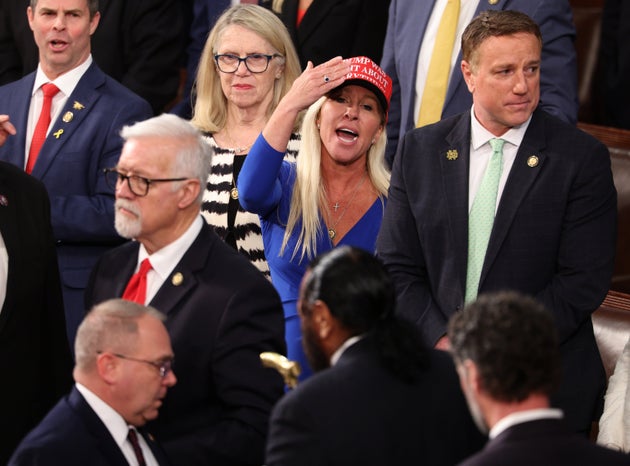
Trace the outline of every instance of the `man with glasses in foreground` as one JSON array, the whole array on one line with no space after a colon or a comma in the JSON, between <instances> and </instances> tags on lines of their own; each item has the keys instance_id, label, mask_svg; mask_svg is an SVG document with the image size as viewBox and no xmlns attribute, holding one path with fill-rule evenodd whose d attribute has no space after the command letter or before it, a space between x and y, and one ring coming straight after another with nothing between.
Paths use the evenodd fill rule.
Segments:
<instances>
[{"instance_id":1,"label":"man with glasses in foreground","mask_svg":"<svg viewBox=\"0 0 630 466\"><path fill-rule=\"evenodd\" d=\"M135 240L106 253L95 266L86 291L86 308L109 298L120 297L151 305L167 315L166 323L178 358L177 369L179 384L165 401L160 418L150 426L174 464L189 466L201 465L262 464L265 437L270 410L283 393L283 383L279 374L262 366L258 354L267 351L285 353L283 316L281 304L275 289L249 261L222 241L200 215L201 200L211 161L210 151L199 132L187 122L174 115L165 114L122 129L121 135L125 141L118 166L106 171L106 177L115 189L115 226L120 236Z\"/></svg>"},{"instance_id":2,"label":"man with glasses in foreground","mask_svg":"<svg viewBox=\"0 0 630 466\"><path fill-rule=\"evenodd\" d=\"M24 439L9 462L10 466L43 464L52 465L143 465L150 466L170 464L152 436L144 433L141 427L158 416L158 411L169 388L174 386L177 380L171 368L174 355L166 328L162 322L165 317L155 309L124 300L116 299L106 301L93 308L80 325L75 343L76 364L74 370L75 385L69 395L61 399L38 426Z\"/></svg>"}]
</instances>

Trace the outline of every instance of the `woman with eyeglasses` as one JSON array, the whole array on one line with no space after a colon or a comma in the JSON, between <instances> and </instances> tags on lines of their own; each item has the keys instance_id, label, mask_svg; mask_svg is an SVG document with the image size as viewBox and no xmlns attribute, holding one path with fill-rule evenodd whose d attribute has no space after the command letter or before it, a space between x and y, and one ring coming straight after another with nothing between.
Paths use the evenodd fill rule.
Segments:
<instances>
[{"instance_id":1,"label":"woman with eyeglasses","mask_svg":"<svg viewBox=\"0 0 630 466\"><path fill-rule=\"evenodd\" d=\"M288 91L300 72L299 61L286 28L272 12L256 5L241 4L231 7L222 14L211 31L201 56L196 82L196 99L191 122L207 135L207 140L214 150L211 171L203 198L202 214L225 241L248 258L265 275L269 276L269 269L265 258L259 220L257 215L244 211L239 204L236 182L241 168L251 146L262 130L279 101ZM294 159L299 145L299 138L294 130L289 142L288 159Z\"/></svg>"}]
</instances>

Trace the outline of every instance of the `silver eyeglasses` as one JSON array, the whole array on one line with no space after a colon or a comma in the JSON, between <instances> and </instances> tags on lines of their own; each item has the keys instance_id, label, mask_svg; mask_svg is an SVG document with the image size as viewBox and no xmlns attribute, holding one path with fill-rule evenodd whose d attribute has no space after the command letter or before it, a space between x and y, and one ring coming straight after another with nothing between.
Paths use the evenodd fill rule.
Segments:
<instances>
[{"instance_id":1,"label":"silver eyeglasses","mask_svg":"<svg viewBox=\"0 0 630 466\"><path fill-rule=\"evenodd\" d=\"M126 180L128 185L128 187L133 194L139 197L143 197L148 194L151 183L169 182L184 181L188 179L187 177L173 178L151 179L135 175L126 175L118 171L117 168L108 168L103 170L106 182L111 188L115 190L120 182L121 183Z\"/></svg>"},{"instance_id":2,"label":"silver eyeglasses","mask_svg":"<svg viewBox=\"0 0 630 466\"><path fill-rule=\"evenodd\" d=\"M219 70L224 73L235 73L240 65L241 62L244 62L247 69L252 73L264 73L268 68L269 62L274 58L283 56L279 54L265 55L267 54L251 54L242 58L233 54L217 54L213 56Z\"/></svg>"},{"instance_id":3,"label":"silver eyeglasses","mask_svg":"<svg viewBox=\"0 0 630 466\"><path fill-rule=\"evenodd\" d=\"M148 364L158 369L161 378L165 378L172 370L173 359L171 358L166 359L159 361L152 361L130 357L119 353L110 353L114 356L121 359L137 362L141 363ZM101 354L102 352L98 350L97 354Z\"/></svg>"}]
</instances>

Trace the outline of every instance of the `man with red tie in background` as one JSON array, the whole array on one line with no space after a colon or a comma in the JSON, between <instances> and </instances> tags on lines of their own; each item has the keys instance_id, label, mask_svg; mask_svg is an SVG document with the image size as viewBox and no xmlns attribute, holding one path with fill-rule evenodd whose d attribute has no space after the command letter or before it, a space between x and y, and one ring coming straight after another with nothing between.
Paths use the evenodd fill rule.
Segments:
<instances>
[{"instance_id":1,"label":"man with red tie in background","mask_svg":"<svg viewBox=\"0 0 630 466\"><path fill-rule=\"evenodd\" d=\"M100 20L97 0L32 0L26 13L39 50L39 64L36 71L13 83L0 87L0 112L9 114L16 131L0 149L0 159L22 168L45 184L51 201L51 217L61 276L68 337L72 344L78 326L84 316L83 293L91 269L102 252L123 241L113 227L113 191L106 185L102 169L116 165L122 145L118 132L123 125L148 118L152 113L150 106L143 100L103 73L92 60L90 40Z\"/></svg>"},{"instance_id":2,"label":"man with red tie in background","mask_svg":"<svg viewBox=\"0 0 630 466\"><path fill-rule=\"evenodd\" d=\"M135 240L105 253L94 268L86 293L86 307L107 299L120 296L152 306L166 314L166 322L178 360L177 364L178 384L166 399L159 419L151 423L151 428L175 465L262 465L270 409L283 393L283 383L279 374L262 366L259 355L267 351L285 353L283 312L279 298L271 283L245 258L221 240L199 214L211 159L210 150L198 131L187 122L174 115L164 114L122 129L125 144L117 166L106 171L108 179L116 191L115 226L121 236Z\"/></svg>"}]
</instances>

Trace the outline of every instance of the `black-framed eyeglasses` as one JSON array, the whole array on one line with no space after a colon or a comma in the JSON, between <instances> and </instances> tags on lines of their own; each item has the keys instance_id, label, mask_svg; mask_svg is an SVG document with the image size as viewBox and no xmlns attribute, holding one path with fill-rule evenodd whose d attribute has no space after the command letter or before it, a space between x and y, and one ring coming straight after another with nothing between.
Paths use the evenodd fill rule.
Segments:
<instances>
[{"instance_id":1,"label":"black-framed eyeglasses","mask_svg":"<svg viewBox=\"0 0 630 466\"><path fill-rule=\"evenodd\" d=\"M130 357L119 353L110 353L114 356L118 358L131 361L148 364L158 369L161 378L165 378L172 370L173 360L172 358L166 359L159 361L152 361ZM102 352L98 350L97 354L101 354Z\"/></svg>"},{"instance_id":2,"label":"black-framed eyeglasses","mask_svg":"<svg viewBox=\"0 0 630 466\"><path fill-rule=\"evenodd\" d=\"M114 190L117 188L118 184L126 180L129 188L132 193L138 197L142 197L146 196L152 183L184 181L188 179L187 177L173 178L151 179L135 175L126 175L120 172L115 168L102 169L105 176L106 183Z\"/></svg>"},{"instance_id":3,"label":"black-framed eyeglasses","mask_svg":"<svg viewBox=\"0 0 630 466\"><path fill-rule=\"evenodd\" d=\"M244 62L247 69L252 73L262 73L267 71L270 61L274 58L283 56L279 54L265 55L267 54L251 54L242 58L233 54L217 54L213 56L219 70L224 73L235 73L240 65L241 62Z\"/></svg>"}]
</instances>

